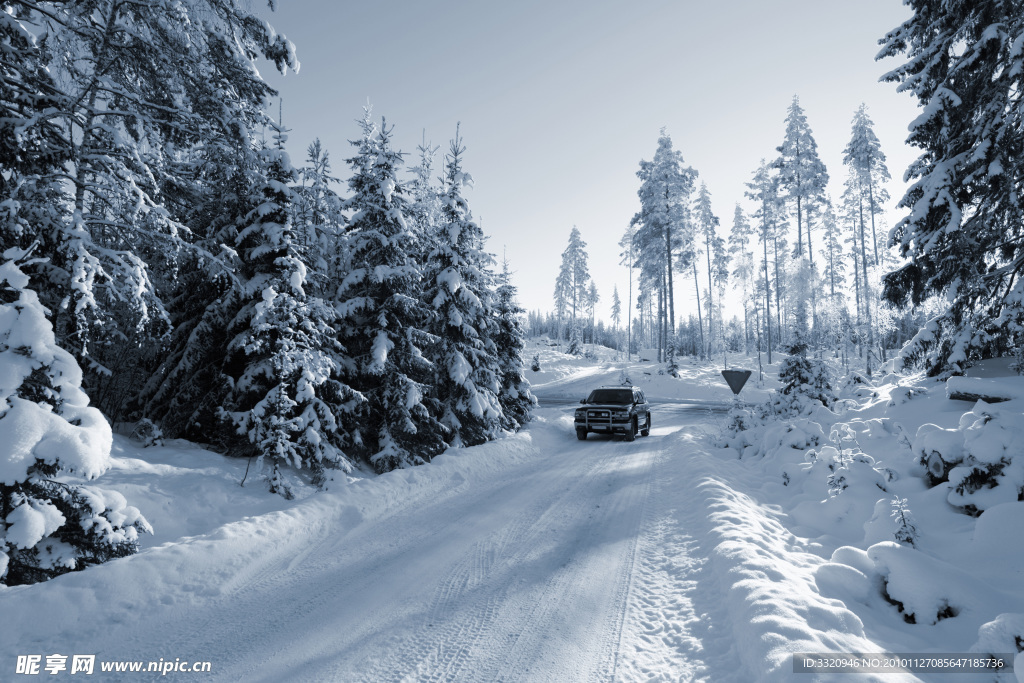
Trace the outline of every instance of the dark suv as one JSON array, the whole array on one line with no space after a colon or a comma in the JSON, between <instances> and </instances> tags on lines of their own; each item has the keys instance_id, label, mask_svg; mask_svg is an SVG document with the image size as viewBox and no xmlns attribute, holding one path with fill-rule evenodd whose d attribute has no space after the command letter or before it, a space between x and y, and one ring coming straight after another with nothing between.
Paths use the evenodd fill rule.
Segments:
<instances>
[{"instance_id":1,"label":"dark suv","mask_svg":"<svg viewBox=\"0 0 1024 683\"><path fill-rule=\"evenodd\" d=\"M592 391L588 398L581 401L584 406L576 409L574 422L578 439L585 440L589 432L613 433L622 433L627 441L633 441L638 431L643 436L649 436L651 425L650 407L645 398L643 391L634 386L605 386Z\"/></svg>"}]
</instances>

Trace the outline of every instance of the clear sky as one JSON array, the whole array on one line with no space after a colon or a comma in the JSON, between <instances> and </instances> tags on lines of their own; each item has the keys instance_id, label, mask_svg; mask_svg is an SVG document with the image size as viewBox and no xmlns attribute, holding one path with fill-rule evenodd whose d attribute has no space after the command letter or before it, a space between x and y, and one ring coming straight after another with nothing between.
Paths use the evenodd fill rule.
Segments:
<instances>
[{"instance_id":1,"label":"clear sky","mask_svg":"<svg viewBox=\"0 0 1024 683\"><path fill-rule=\"evenodd\" d=\"M573 224L579 227L588 246L591 270L601 297L597 314L607 320L613 285L617 285L625 306L628 277L618 258L618 241L638 207L638 161L653 157L660 128L665 127L685 159L708 185L725 237L731 227L735 202L743 200L744 187L762 157L772 159L783 139L785 114L794 94L799 96L838 198L846 171L841 162L855 108L866 102L893 177L892 206L902 194L902 175L916 152L904 145L908 123L918 114L914 99L877 79L898 62L876 62L877 40L910 15L899 0L744 0L690 1L518 0L507 2L472 0L382 0L378 2L280 0L268 20L296 44L302 69L283 78L265 67L264 76L281 93L292 161L301 164L307 144L318 136L331 154L335 177L348 179L349 140L358 137L357 119L367 101L394 126L395 140L412 164L423 133L444 151L459 121L466 148L466 169L477 183L467 197L497 256L507 252L524 308L551 310L555 276ZM678 280L677 316L695 311L692 277ZM900 217L893 207L886 225Z\"/></svg>"}]
</instances>

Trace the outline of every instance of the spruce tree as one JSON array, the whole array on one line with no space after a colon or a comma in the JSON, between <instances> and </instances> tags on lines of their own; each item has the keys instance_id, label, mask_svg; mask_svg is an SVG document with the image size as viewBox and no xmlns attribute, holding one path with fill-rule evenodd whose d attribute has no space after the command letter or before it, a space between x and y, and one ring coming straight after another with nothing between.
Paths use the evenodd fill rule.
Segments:
<instances>
[{"instance_id":1,"label":"spruce tree","mask_svg":"<svg viewBox=\"0 0 1024 683\"><path fill-rule=\"evenodd\" d=\"M556 284L556 291L561 290L567 302L571 315L571 319L574 324L585 305L590 277L588 264L589 258L586 248L587 244L583 239L578 228L574 226L570 233L568 244L562 255L562 260L558 280Z\"/></svg>"},{"instance_id":2,"label":"spruce tree","mask_svg":"<svg viewBox=\"0 0 1024 683\"><path fill-rule=\"evenodd\" d=\"M525 332L522 327L521 316L523 311L517 303L517 288L512 284L508 261L504 260L498 275L494 311L494 332L492 338L496 348L500 388L498 395L502 410L502 427L507 430L517 430L529 421L531 412L538 402L530 390L530 383L525 379L523 352L525 348ZM539 358L535 355L532 362L532 370L540 371Z\"/></svg>"},{"instance_id":3,"label":"spruce tree","mask_svg":"<svg viewBox=\"0 0 1024 683\"><path fill-rule=\"evenodd\" d=\"M735 268L731 274L741 283L742 291L742 302L744 313L744 353L748 353L750 334L749 314L750 308L749 302L752 291L752 283L755 276L756 264L749 246L750 239L753 234L753 230L751 225L738 202L734 211L733 225L730 232L729 243L729 251L736 255L735 261Z\"/></svg>"},{"instance_id":4,"label":"spruce tree","mask_svg":"<svg viewBox=\"0 0 1024 683\"><path fill-rule=\"evenodd\" d=\"M714 344L714 293L722 290L728 275L728 255L725 249L725 241L716 233L721 220L712 211L710 194L705 183L702 183L692 211L697 231L704 244L709 284L707 302L709 312L708 325L708 339L709 353Z\"/></svg>"},{"instance_id":5,"label":"spruce tree","mask_svg":"<svg viewBox=\"0 0 1024 683\"><path fill-rule=\"evenodd\" d=\"M871 253L874 265L879 266L878 238L875 221L876 215L882 212L882 205L890 199L884 185L891 179L885 163L886 158L881 149L880 143L873 129L873 123L867 113L866 104L861 104L853 118L850 142L844 150L844 164L849 165L855 176L859 193L858 202L862 216L864 211L868 213L871 226Z\"/></svg>"},{"instance_id":6,"label":"spruce tree","mask_svg":"<svg viewBox=\"0 0 1024 683\"><path fill-rule=\"evenodd\" d=\"M472 179L462 168L462 155L465 150L457 131L445 159L444 192L441 196L440 222L435 237L435 245L426 261L424 301L433 311L432 322L428 329L436 338L427 353L434 364L436 381L432 391L438 400L437 415L447 430L447 440L452 446L476 445L495 438L502 426L503 416L499 400L501 371L497 363L498 352L493 336L494 317L489 268L494 259L484 251L484 235L474 220L462 190L472 185Z\"/></svg>"},{"instance_id":7,"label":"spruce tree","mask_svg":"<svg viewBox=\"0 0 1024 683\"><path fill-rule=\"evenodd\" d=\"M932 294L945 294L950 302L948 309L915 338L906 358L923 358L931 374L960 371L975 358L1003 354L1024 340L1024 289L1022 284L1024 205L1020 192L1024 170L1024 116L1019 105L1024 66L1020 35L1024 32L1024 15L1018 2L940 3L934 0L913 0L909 5L914 15L883 38L880 56L905 55L906 62L883 77L916 97L924 113L912 123L908 142L922 150L920 158L911 165L905 175L913 183L898 205L908 212L893 230L894 242L911 262L884 277L885 297L894 304L921 303Z\"/></svg>"},{"instance_id":8,"label":"spruce tree","mask_svg":"<svg viewBox=\"0 0 1024 683\"><path fill-rule=\"evenodd\" d=\"M282 468L311 468L316 484L323 481L325 467L352 469L343 449L349 445L344 428L360 397L337 379L341 371L341 347L335 335L336 314L332 306L306 293L307 271L295 242L294 195L290 186L297 176L284 149L285 134L275 125L275 144L260 151L266 175L259 189L259 201L246 218L247 225L237 234L236 243L242 266L239 273L244 279L236 312L228 328L229 339L224 367L232 386L220 413L231 433L245 436L244 442L232 444L243 454L255 455L261 467L269 459L268 479L271 490L287 497L291 493ZM222 438L230 445L231 435Z\"/></svg>"},{"instance_id":9,"label":"spruce tree","mask_svg":"<svg viewBox=\"0 0 1024 683\"><path fill-rule=\"evenodd\" d=\"M338 287L337 296L341 339L351 360L345 367L345 379L367 402L353 428L353 444L379 472L425 463L445 449L446 428L436 419L436 404L428 397L435 370L422 351L432 340L424 329L430 316L420 296L422 274L408 246L413 240L406 189L398 177L403 158L391 145L392 133L383 119L379 128L372 123L368 109L361 123L363 136L352 143L358 150L348 161L352 171L345 208L352 214L348 236L347 273Z\"/></svg>"},{"instance_id":10,"label":"spruce tree","mask_svg":"<svg viewBox=\"0 0 1024 683\"><path fill-rule=\"evenodd\" d=\"M57 478L61 471L91 480L109 470L112 435L107 422L81 389L82 371L73 357L57 345L47 314L22 269L28 251L10 247L3 254L0 269L0 364L4 369L4 381L0 391L0 439L4 444L4 454L0 456L0 586L33 583L138 551L138 532L153 532L146 520L121 494L85 485L71 484Z\"/></svg>"}]
</instances>

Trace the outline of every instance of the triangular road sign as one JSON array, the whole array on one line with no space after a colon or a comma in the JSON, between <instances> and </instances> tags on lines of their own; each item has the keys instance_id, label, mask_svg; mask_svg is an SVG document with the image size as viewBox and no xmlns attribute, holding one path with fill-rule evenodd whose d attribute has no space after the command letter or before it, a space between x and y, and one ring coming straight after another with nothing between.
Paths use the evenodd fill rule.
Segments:
<instances>
[{"instance_id":1,"label":"triangular road sign","mask_svg":"<svg viewBox=\"0 0 1024 683\"><path fill-rule=\"evenodd\" d=\"M750 370L723 370L721 373L735 395L739 395L741 390L752 373Z\"/></svg>"}]
</instances>

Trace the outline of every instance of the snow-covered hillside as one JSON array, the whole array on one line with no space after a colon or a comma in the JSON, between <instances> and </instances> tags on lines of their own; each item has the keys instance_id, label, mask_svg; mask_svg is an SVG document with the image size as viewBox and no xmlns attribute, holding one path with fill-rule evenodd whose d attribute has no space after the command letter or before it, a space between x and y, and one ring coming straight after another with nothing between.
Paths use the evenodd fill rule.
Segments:
<instances>
[{"instance_id":1,"label":"snow-covered hillside","mask_svg":"<svg viewBox=\"0 0 1024 683\"><path fill-rule=\"evenodd\" d=\"M985 491L981 517L970 517L951 505L949 483L928 488L912 453L926 443L957 444L980 456L999 446L1017 450L1016 401L986 408L947 399L940 383L890 375L876 386L853 385L839 413L775 422L747 431L748 447L723 448L731 395L714 364L682 362L680 379L660 373L657 363L627 360L604 348L592 359L567 357L546 342L533 341L524 355L540 360L540 372L526 371L543 403L527 429L485 445L448 451L428 465L381 474L338 475L325 492L301 488L292 502L267 492L263 483L240 487L247 461L217 456L185 441L147 448L118 436L103 486L131 499L154 527L138 554L34 585L0 589L0 679L13 678L20 656L39 655L41 673L49 655L94 655L99 680L138 680L139 673L100 670L104 663L211 663L202 680L291 681L509 681L676 680L739 681L828 680L836 675L794 673L793 653L1016 653L1024 624L1020 566L1024 502L996 496L1010 490L1008 481ZM620 382L624 374L644 389L654 405L653 433L633 443L594 435L579 443L572 429L572 402L595 385ZM756 373L741 396L749 402L762 402L777 385L774 365L758 387ZM914 546L896 541L893 498L912 516ZM945 680L941 674L859 675L863 681ZM946 680L1014 680L1013 675L955 674ZM756 368L756 359L734 358L736 367ZM993 415L978 427L962 415ZM991 423L1009 433L978 432Z\"/></svg>"}]
</instances>

